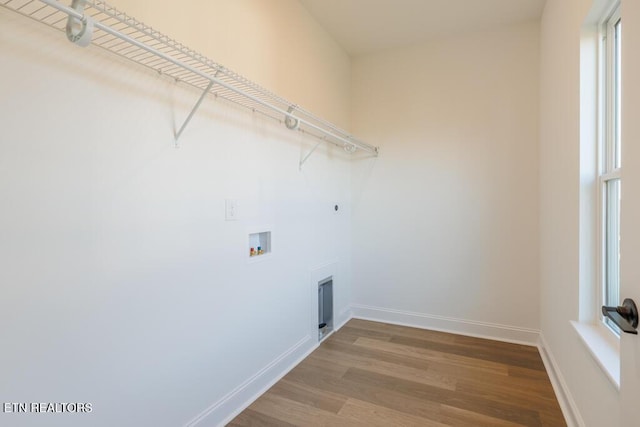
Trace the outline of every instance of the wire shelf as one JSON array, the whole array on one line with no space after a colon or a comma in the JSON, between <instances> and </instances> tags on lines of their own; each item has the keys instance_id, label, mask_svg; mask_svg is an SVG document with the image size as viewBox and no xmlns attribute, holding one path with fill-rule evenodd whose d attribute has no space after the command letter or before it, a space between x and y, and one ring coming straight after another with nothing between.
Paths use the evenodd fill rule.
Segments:
<instances>
[{"instance_id":1,"label":"wire shelf","mask_svg":"<svg viewBox=\"0 0 640 427\"><path fill-rule=\"evenodd\" d=\"M342 147L349 153L359 149L377 156L378 148L357 139L347 132L273 93L167 36L100 0L74 0L73 7L67 6L56 0L0 0L0 5L63 32L68 32L67 26L69 22L76 24L91 24L90 42L119 56L127 59L203 91L203 95L183 126L187 124L206 93L244 107L278 121L293 130L297 130Z\"/></svg>"}]
</instances>

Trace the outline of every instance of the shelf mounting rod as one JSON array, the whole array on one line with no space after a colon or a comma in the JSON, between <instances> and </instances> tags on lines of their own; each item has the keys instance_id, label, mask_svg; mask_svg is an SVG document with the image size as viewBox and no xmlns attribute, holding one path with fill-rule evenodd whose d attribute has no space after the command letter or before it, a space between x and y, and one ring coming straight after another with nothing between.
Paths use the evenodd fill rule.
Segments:
<instances>
[{"instance_id":1,"label":"shelf mounting rod","mask_svg":"<svg viewBox=\"0 0 640 427\"><path fill-rule=\"evenodd\" d=\"M206 88L201 95L189 114L184 122L176 134L175 137L176 145L182 133L203 101L206 95L211 89L215 81L211 80Z\"/></svg>"}]
</instances>

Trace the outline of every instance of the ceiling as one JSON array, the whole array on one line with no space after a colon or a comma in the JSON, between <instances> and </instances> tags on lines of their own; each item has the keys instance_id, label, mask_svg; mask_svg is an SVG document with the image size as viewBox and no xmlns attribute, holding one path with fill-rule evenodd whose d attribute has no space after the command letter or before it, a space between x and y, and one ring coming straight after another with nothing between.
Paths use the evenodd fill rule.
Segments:
<instances>
[{"instance_id":1,"label":"ceiling","mask_svg":"<svg viewBox=\"0 0 640 427\"><path fill-rule=\"evenodd\" d=\"M299 0L303 5L349 54L356 56L380 50L401 47L432 39L470 31L484 30L496 25L504 25L540 19L546 0Z\"/></svg>"}]
</instances>

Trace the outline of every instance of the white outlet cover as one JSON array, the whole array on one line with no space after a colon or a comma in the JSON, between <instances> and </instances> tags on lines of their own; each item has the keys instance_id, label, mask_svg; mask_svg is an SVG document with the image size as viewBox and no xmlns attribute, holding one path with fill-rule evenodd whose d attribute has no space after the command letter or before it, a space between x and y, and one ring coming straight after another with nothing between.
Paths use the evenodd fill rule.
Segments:
<instances>
[{"instance_id":1,"label":"white outlet cover","mask_svg":"<svg viewBox=\"0 0 640 427\"><path fill-rule=\"evenodd\" d=\"M239 213L238 210L238 201L235 199L225 199L225 220L228 221L233 221L238 220Z\"/></svg>"}]
</instances>

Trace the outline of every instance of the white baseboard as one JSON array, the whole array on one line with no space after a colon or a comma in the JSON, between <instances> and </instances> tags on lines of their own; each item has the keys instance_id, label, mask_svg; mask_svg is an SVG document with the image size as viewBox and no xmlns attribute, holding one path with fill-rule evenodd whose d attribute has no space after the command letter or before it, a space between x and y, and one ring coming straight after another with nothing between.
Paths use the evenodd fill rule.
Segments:
<instances>
[{"instance_id":1,"label":"white baseboard","mask_svg":"<svg viewBox=\"0 0 640 427\"><path fill-rule=\"evenodd\" d=\"M568 427L584 427L585 425L580 413L554 357L542 333L539 337L538 347L544 364L565 419L567 423Z\"/></svg>"},{"instance_id":2,"label":"white baseboard","mask_svg":"<svg viewBox=\"0 0 640 427\"><path fill-rule=\"evenodd\" d=\"M347 306L347 308L341 311L337 317L337 322L336 322L339 326L335 328L337 330L341 328L345 324L353 317L352 314L351 306Z\"/></svg>"},{"instance_id":3,"label":"white baseboard","mask_svg":"<svg viewBox=\"0 0 640 427\"><path fill-rule=\"evenodd\" d=\"M185 427L223 426L231 421L295 367L318 347L317 336L312 337L308 335L301 340L249 379L221 399L210 406L183 426ZM352 318L348 309L341 312L338 325L332 333L338 330Z\"/></svg>"},{"instance_id":4,"label":"white baseboard","mask_svg":"<svg viewBox=\"0 0 640 427\"><path fill-rule=\"evenodd\" d=\"M461 319L397 310L361 305L351 304L352 317L361 319L440 331L513 343L536 346L538 342L539 331L537 330Z\"/></svg>"},{"instance_id":5,"label":"white baseboard","mask_svg":"<svg viewBox=\"0 0 640 427\"><path fill-rule=\"evenodd\" d=\"M227 424L261 395L265 392L312 352L317 347L317 343L313 340L311 336L307 335L257 373L218 401L213 404L184 425L184 427L207 426L223 426Z\"/></svg>"}]
</instances>

